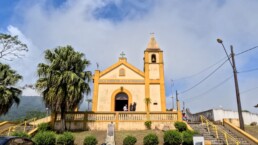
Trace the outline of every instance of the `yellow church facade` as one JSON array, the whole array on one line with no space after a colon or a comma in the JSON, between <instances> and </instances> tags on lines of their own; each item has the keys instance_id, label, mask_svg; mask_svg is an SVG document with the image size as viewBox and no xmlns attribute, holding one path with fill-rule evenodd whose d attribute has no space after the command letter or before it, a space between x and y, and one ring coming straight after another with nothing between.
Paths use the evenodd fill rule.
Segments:
<instances>
[{"instance_id":1,"label":"yellow church facade","mask_svg":"<svg viewBox=\"0 0 258 145\"><path fill-rule=\"evenodd\" d=\"M147 47L144 52L144 57L143 61L144 65L144 70L141 70L128 63L126 58L122 56L117 62L106 69L102 71L96 69L93 77L94 87L92 105L92 111L99 112L106 111L110 112L117 111L123 111L125 104L129 111L132 104L136 104L135 111L160 111L165 112L166 110L165 83L164 85L164 70L163 51L159 47L156 41L154 36L152 36L149 42ZM150 100L150 103L146 103L146 100Z\"/></svg>"}]
</instances>

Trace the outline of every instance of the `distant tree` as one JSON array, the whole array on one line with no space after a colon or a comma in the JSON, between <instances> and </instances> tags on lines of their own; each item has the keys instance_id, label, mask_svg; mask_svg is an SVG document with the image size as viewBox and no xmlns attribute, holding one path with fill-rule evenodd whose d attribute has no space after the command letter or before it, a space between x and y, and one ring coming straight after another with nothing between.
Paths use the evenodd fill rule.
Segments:
<instances>
[{"instance_id":1,"label":"distant tree","mask_svg":"<svg viewBox=\"0 0 258 145\"><path fill-rule=\"evenodd\" d=\"M21 58L19 57L23 56L22 52L27 52L28 50L28 49L27 45L21 42L18 38L18 36L13 36L6 34L0 33L0 59L3 59L11 61L15 58Z\"/></svg>"},{"instance_id":2,"label":"distant tree","mask_svg":"<svg viewBox=\"0 0 258 145\"><path fill-rule=\"evenodd\" d=\"M75 109L79 104L82 100L85 93L88 95L90 92L90 88L89 83L91 79L91 71L85 71L88 66L90 65L90 61L84 58L84 54L79 52L74 51L74 50L70 45L65 47L59 47L52 50L45 50L45 58L48 62L47 64L43 63L38 64L38 74L39 78L36 83L36 88L42 92L43 97L46 107L50 108L54 112L59 112L60 110L61 116L61 122L62 126L60 131L62 132L66 130L65 121L65 111L70 111Z\"/></svg>"},{"instance_id":3,"label":"distant tree","mask_svg":"<svg viewBox=\"0 0 258 145\"><path fill-rule=\"evenodd\" d=\"M22 76L21 76L15 72L17 71L12 70L9 65L4 64L0 63L0 116L7 113L11 107L14 103L18 105L19 105L20 100L19 97L22 93L22 91L17 88L14 87L14 86L18 81L22 79Z\"/></svg>"}]
</instances>

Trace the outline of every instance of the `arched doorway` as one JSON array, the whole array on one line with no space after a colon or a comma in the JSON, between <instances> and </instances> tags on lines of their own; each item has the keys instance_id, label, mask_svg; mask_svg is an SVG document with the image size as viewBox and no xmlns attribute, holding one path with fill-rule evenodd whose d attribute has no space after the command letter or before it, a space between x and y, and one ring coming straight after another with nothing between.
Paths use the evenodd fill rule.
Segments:
<instances>
[{"instance_id":1,"label":"arched doorway","mask_svg":"<svg viewBox=\"0 0 258 145\"><path fill-rule=\"evenodd\" d=\"M128 109L128 95L126 93L122 92L118 93L115 97L115 111L123 111L123 108L126 104Z\"/></svg>"}]
</instances>

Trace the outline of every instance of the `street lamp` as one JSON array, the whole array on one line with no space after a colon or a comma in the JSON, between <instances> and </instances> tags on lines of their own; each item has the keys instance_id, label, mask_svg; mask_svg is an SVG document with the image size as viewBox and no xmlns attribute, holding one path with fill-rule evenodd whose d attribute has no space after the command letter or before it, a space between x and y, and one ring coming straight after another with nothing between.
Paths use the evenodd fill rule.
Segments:
<instances>
[{"instance_id":1,"label":"street lamp","mask_svg":"<svg viewBox=\"0 0 258 145\"><path fill-rule=\"evenodd\" d=\"M232 63L229 56L225 48L222 40L221 39L217 39L217 42L221 44L227 56L228 60L230 63L232 67L234 75L235 88L236 92L237 105L238 109L239 120L240 126L241 129L244 130L244 122L242 114L242 110L240 96L238 82L237 76L237 72L235 64L235 60L234 57L235 55L233 51L233 47L231 44L230 48L231 46L231 53Z\"/></svg>"}]
</instances>

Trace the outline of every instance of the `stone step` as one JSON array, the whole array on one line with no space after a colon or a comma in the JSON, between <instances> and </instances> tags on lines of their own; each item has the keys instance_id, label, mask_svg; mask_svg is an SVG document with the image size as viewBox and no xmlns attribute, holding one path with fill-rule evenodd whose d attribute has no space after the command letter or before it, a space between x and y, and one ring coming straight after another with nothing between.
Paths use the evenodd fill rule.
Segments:
<instances>
[{"instance_id":1,"label":"stone step","mask_svg":"<svg viewBox=\"0 0 258 145\"><path fill-rule=\"evenodd\" d=\"M189 124L192 128L198 132L203 136L204 136L205 140L210 140L212 144L213 145L224 145L226 144L224 140L220 139L218 139L214 136L216 136L214 132L213 133L213 128L212 130L211 128L209 133L208 130L205 124L189 123ZM218 125L220 128L224 130L229 134L235 138L240 142L240 145L250 145L250 143L249 143L244 139L237 136L229 130L224 127L225 126L219 125ZM229 139L228 142L229 145L235 145L235 142L234 142ZM220 133L218 134L219 138L224 138L224 135Z\"/></svg>"}]
</instances>

